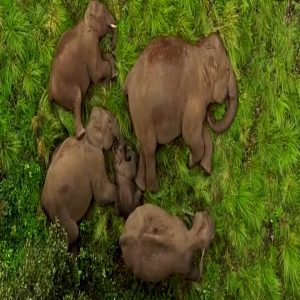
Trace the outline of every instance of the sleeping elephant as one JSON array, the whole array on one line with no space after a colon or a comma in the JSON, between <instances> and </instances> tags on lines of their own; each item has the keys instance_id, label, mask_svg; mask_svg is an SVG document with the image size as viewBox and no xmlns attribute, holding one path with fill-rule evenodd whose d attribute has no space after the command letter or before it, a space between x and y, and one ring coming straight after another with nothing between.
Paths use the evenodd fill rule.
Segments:
<instances>
[{"instance_id":1,"label":"sleeping elephant","mask_svg":"<svg viewBox=\"0 0 300 300\"><path fill-rule=\"evenodd\" d=\"M189 230L179 218L170 215L162 209L149 203L136 208L127 220L122 234L119 241L125 263L133 272L138 277L149 282L156 282L164 279L173 274L179 274L183 275L185 279L197 281L202 278L204 252L209 246L214 236L214 224L207 212L197 212L194 218L193 227ZM193 255L197 250L202 250L202 257L198 268L193 261Z\"/></svg>"},{"instance_id":2,"label":"sleeping elephant","mask_svg":"<svg viewBox=\"0 0 300 300\"><path fill-rule=\"evenodd\" d=\"M118 201L118 195L116 185L111 183L108 178L106 172L103 151L111 148L114 140L120 136L117 122L111 113L95 106L92 110L90 118L86 128L86 134L82 139L78 140L74 137L67 138L55 151L52 157L51 163L48 169L41 198L41 204L43 208L53 222L57 218L60 224L65 230L67 234L69 247L77 240L79 233L77 223L86 213L94 196L96 204L106 204Z\"/></svg>"},{"instance_id":3,"label":"sleeping elephant","mask_svg":"<svg viewBox=\"0 0 300 300\"><path fill-rule=\"evenodd\" d=\"M121 142L117 149L115 153L114 160L114 166L116 182L119 195L117 203L116 208L119 214L126 218L127 218L134 209L140 204L142 197L142 193L137 187L134 181L136 175L137 167L137 160L136 153L132 150L130 146L125 144L125 142Z\"/></svg>"},{"instance_id":4,"label":"sleeping elephant","mask_svg":"<svg viewBox=\"0 0 300 300\"><path fill-rule=\"evenodd\" d=\"M195 45L189 44L179 38L172 37L156 39L145 49L127 76L124 86L124 92L127 99L130 113L135 132L141 147L136 183L141 190L149 189L154 192L158 189L155 166L155 152L157 144L166 144L181 135L190 149L189 164L190 168L199 163L202 168L210 175L211 169L212 143L207 124L219 134L229 128L235 116L237 105L237 86L234 72L222 41L219 35L215 33L205 38ZM224 118L219 121L214 120L208 107L211 103L223 103L227 98L227 108Z\"/></svg>"},{"instance_id":5,"label":"sleeping elephant","mask_svg":"<svg viewBox=\"0 0 300 300\"><path fill-rule=\"evenodd\" d=\"M108 32L114 31L114 44L116 39L115 24L115 20L105 7L96 0L91 0L85 13L84 20L80 22L73 28L65 32L60 39L53 62L50 78L49 91L49 97L52 102L53 100L65 108L74 112L75 119L76 137L81 138L85 132L81 119L81 103L91 81L95 84L102 80L108 80L115 76L114 60L111 54L107 54L102 57L99 47L99 42L104 36Z\"/></svg>"}]
</instances>

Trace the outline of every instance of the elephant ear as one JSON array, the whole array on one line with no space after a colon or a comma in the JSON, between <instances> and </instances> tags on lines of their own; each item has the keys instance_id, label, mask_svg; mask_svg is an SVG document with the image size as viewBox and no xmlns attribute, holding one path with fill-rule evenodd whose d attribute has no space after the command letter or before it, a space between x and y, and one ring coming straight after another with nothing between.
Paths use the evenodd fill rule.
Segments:
<instances>
[{"instance_id":1,"label":"elephant ear","mask_svg":"<svg viewBox=\"0 0 300 300\"><path fill-rule=\"evenodd\" d=\"M215 83L217 79L218 75L218 70L217 55L219 54L219 50L222 46L222 42L218 34L214 33L205 38L205 39L201 44L202 49L203 53L203 63L205 75L205 78L211 89L211 91L213 91Z\"/></svg>"},{"instance_id":2,"label":"elephant ear","mask_svg":"<svg viewBox=\"0 0 300 300\"><path fill-rule=\"evenodd\" d=\"M99 31L99 17L101 14L101 6L98 1L94 0L91 0L89 4L85 13L85 25L91 30Z\"/></svg>"},{"instance_id":3,"label":"elephant ear","mask_svg":"<svg viewBox=\"0 0 300 300\"><path fill-rule=\"evenodd\" d=\"M203 54L203 62L205 79L208 85L210 86L211 92L213 91L215 83L217 79L218 66L215 58L216 54L216 48L214 47L210 44L206 45L204 45Z\"/></svg>"}]
</instances>

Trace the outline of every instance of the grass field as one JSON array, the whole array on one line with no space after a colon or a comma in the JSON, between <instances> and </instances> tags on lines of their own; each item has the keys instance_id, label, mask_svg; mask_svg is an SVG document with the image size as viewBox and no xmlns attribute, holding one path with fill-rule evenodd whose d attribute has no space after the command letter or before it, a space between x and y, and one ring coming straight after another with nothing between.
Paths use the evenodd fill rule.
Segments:
<instances>
[{"instance_id":1,"label":"grass field","mask_svg":"<svg viewBox=\"0 0 300 300\"><path fill-rule=\"evenodd\" d=\"M201 283L188 283L175 276L159 284L146 284L136 278L124 267L117 241L123 226L123 219L114 216L112 207L94 208L86 220L81 223L81 247L79 257L75 260L70 256L56 226L50 227L39 205L45 174L51 155L57 144L69 135L74 135L73 115L48 102L47 95L50 67L55 48L62 33L83 17L88 0L0 0L0 299L243 299L300 299L300 167L299 156L300 126L300 1L244 0L146 0L109 0L103 1L117 19L118 41L115 51L118 79L106 87L93 85L86 96L84 111L85 121L92 106L100 105L111 110L118 118L123 134L138 147L130 122L122 93L122 86L126 75L145 46L155 37L176 35L193 42L217 29L224 40L238 79L239 103L237 115L229 131L221 135L212 134L214 147L212 176L207 177L198 168L190 171L186 167L188 151L180 139L171 144L160 148L157 154L160 191L156 194L145 193L146 201L158 205L190 222L185 213L207 209L216 222L216 237L206 256L204 278ZM109 51L109 36L101 43L104 50ZM111 170L111 156L107 154L107 167ZM222 106L216 113L222 114Z\"/></svg>"}]
</instances>

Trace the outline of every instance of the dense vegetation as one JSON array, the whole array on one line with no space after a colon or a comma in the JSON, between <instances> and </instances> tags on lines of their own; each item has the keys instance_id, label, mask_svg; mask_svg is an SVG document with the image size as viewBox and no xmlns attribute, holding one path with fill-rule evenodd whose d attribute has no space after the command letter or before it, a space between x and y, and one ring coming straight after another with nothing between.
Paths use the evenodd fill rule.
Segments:
<instances>
[{"instance_id":1,"label":"dense vegetation","mask_svg":"<svg viewBox=\"0 0 300 300\"><path fill-rule=\"evenodd\" d=\"M178 35L191 43L213 31L219 30L224 40L238 79L239 93L239 106L236 118L229 131L219 136L213 134L214 150L212 176L207 177L198 168L190 171L186 167L188 150L179 139L170 145L160 148L157 154L160 193L145 195L146 201L157 204L190 222L189 213L206 208L216 222L216 236L205 260L205 277L202 283L188 283L175 277L158 284L146 284L134 278L123 264L117 241L124 221L114 215L112 207L94 208L80 227L81 232L80 255L76 260L68 254L64 240L56 226L50 227L39 205L40 196L47 167L55 146L70 134L74 134L72 114L50 103L46 97L52 57L59 38L63 32L83 17L88 0L1 0L0 6L0 299L78 299L165 299L169 298L204 299L300 299L300 165L299 161L300 121L300 1L244 0L146 0L108 0L104 2L116 18L118 26L118 40L115 52L118 74L118 79L106 87L92 87L87 95L84 109L85 121L92 106L99 105L108 108L118 117L123 134L138 147L122 95L122 85L128 72L143 49L156 36ZM102 43L102 49L109 50L109 36ZM107 166L111 170L111 158L108 153ZM220 107L216 113L221 115L224 108Z\"/></svg>"}]
</instances>

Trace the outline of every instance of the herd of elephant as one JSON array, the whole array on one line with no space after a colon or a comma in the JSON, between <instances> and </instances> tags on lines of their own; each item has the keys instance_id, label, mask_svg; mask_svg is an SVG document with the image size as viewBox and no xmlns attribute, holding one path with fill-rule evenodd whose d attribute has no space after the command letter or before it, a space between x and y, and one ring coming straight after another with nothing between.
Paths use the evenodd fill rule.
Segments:
<instances>
[{"instance_id":1,"label":"herd of elephant","mask_svg":"<svg viewBox=\"0 0 300 300\"><path fill-rule=\"evenodd\" d=\"M60 144L53 153L44 184L41 200L42 207L52 221L58 221L67 234L69 249L76 245L79 235L78 223L85 215L94 199L95 203L100 205L114 203L116 213L127 219L119 241L125 263L136 276L146 281L156 282L174 274L181 274L185 279L198 281L202 276L203 257L214 236L215 228L214 223L206 211L195 213L191 230L179 218L170 215L160 207L149 204L143 204L143 191L154 192L158 190L155 155L157 144L168 144L180 135L190 149L188 164L189 169L198 164L206 173L211 174L212 142L208 127L219 133L224 132L232 124L237 108L237 85L234 73L223 43L218 33L213 33L195 44L189 44L180 38L174 37L157 38L146 47L127 76L124 85L124 93L134 129L140 145L139 159L134 151L121 136L117 121L111 112L99 107L92 107L88 123L84 129L81 119L81 103L90 83L107 82L117 76L113 56L109 54L100 54L99 42L107 32L113 32L113 47L116 41L116 22L107 9L96 0L90 0L83 20L62 35L53 60L49 88L49 98L74 113L76 137L69 137ZM115 183L110 181L106 172L103 150L113 151L114 159ZM211 103L225 103L227 107L223 120L215 120L212 114ZM193 256L197 250L203 250L199 267L194 263Z\"/></svg>"}]
</instances>

